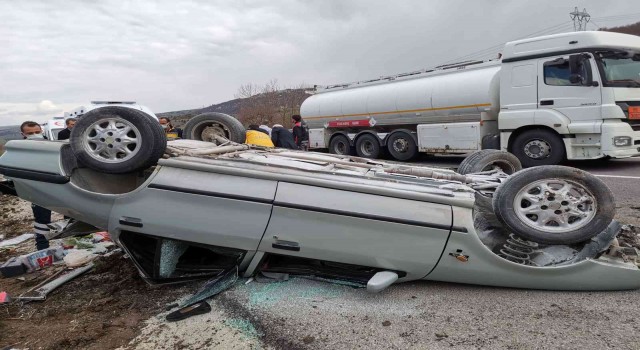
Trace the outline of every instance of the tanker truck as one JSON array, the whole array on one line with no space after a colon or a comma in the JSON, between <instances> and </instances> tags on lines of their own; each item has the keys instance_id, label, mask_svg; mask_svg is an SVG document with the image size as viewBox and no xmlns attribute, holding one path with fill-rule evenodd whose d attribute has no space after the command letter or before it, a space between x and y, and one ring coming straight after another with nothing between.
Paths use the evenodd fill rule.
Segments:
<instances>
[{"instance_id":1,"label":"tanker truck","mask_svg":"<svg viewBox=\"0 0 640 350\"><path fill-rule=\"evenodd\" d=\"M301 106L301 115L308 124L310 149L324 149L337 154L355 154L368 158L377 158L387 151L395 159L405 161L413 158L420 152L431 154L463 154L482 149L500 149L514 153L526 167L557 164L567 159L625 158L640 155L640 37L610 32L573 32L514 41L505 45L501 59L489 61L470 61L365 81L315 88Z\"/></svg>"}]
</instances>

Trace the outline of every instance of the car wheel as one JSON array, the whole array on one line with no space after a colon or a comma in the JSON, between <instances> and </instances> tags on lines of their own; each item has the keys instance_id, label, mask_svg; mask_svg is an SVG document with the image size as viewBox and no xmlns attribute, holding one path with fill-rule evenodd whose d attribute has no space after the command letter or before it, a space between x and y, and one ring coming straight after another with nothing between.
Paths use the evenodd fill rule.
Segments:
<instances>
[{"instance_id":1,"label":"car wheel","mask_svg":"<svg viewBox=\"0 0 640 350\"><path fill-rule=\"evenodd\" d=\"M379 139L375 136L371 134L363 134L357 139L356 144L356 154L361 157L374 159L379 158L381 149Z\"/></svg>"},{"instance_id":2,"label":"car wheel","mask_svg":"<svg viewBox=\"0 0 640 350\"><path fill-rule=\"evenodd\" d=\"M349 140L346 136L342 135L336 135L331 139L329 147L329 151L334 154L341 155L351 155L351 148Z\"/></svg>"},{"instance_id":3,"label":"car wheel","mask_svg":"<svg viewBox=\"0 0 640 350\"><path fill-rule=\"evenodd\" d=\"M510 175L522 169L522 166L519 160L513 154L503 151L489 149L474 152L463 160L458 168L457 172L463 175L491 170L495 167L499 168L505 173Z\"/></svg>"},{"instance_id":4,"label":"car wheel","mask_svg":"<svg viewBox=\"0 0 640 350\"><path fill-rule=\"evenodd\" d=\"M403 132L395 132L387 141L387 147L389 152L394 159L401 161L407 161L412 159L416 156L418 152L416 143L413 137L409 133Z\"/></svg>"},{"instance_id":5,"label":"car wheel","mask_svg":"<svg viewBox=\"0 0 640 350\"><path fill-rule=\"evenodd\" d=\"M152 117L141 111L125 107L112 106L99 108L89 111L80 118L71 132L70 139L70 146L77 159L83 164L97 171L108 173L128 173L146 168L157 163L166 150L166 138L160 124Z\"/></svg>"},{"instance_id":6,"label":"car wheel","mask_svg":"<svg viewBox=\"0 0 640 350\"><path fill-rule=\"evenodd\" d=\"M517 136L514 140L511 151L520 161L524 168L544 165L556 165L562 163L565 158L565 147L562 138L557 134L551 131L543 129L534 129L525 131Z\"/></svg>"},{"instance_id":7,"label":"car wheel","mask_svg":"<svg viewBox=\"0 0 640 350\"><path fill-rule=\"evenodd\" d=\"M196 116L187 121L183 131L183 138L188 139L206 141L210 142L215 141L215 136L221 136L234 142L240 143L244 143L246 138L246 130L242 124L235 118L229 115L221 113L205 113Z\"/></svg>"},{"instance_id":8,"label":"car wheel","mask_svg":"<svg viewBox=\"0 0 640 350\"><path fill-rule=\"evenodd\" d=\"M606 185L596 177L582 170L561 166L542 166L522 170L509 177L496 190L493 201L493 209L498 218L508 229L526 239L543 244L574 244L588 240L603 231L613 219L615 212L613 195Z\"/></svg>"}]
</instances>

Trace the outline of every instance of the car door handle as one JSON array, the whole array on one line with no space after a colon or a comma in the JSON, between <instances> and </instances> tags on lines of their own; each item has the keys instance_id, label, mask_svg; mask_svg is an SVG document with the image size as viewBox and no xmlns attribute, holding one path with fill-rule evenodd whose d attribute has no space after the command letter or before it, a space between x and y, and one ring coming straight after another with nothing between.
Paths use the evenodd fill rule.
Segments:
<instances>
[{"instance_id":1,"label":"car door handle","mask_svg":"<svg viewBox=\"0 0 640 350\"><path fill-rule=\"evenodd\" d=\"M554 100L541 100L540 103L540 105L554 105Z\"/></svg>"},{"instance_id":2,"label":"car door handle","mask_svg":"<svg viewBox=\"0 0 640 350\"><path fill-rule=\"evenodd\" d=\"M142 228L143 226L142 220L138 218L128 217L122 216L124 217L120 217L119 222L119 224L133 227Z\"/></svg>"},{"instance_id":3,"label":"car door handle","mask_svg":"<svg viewBox=\"0 0 640 350\"><path fill-rule=\"evenodd\" d=\"M277 249L279 249L291 251L300 251L300 247L298 243L297 242L285 241L278 241L274 243L272 243L272 248Z\"/></svg>"}]
</instances>

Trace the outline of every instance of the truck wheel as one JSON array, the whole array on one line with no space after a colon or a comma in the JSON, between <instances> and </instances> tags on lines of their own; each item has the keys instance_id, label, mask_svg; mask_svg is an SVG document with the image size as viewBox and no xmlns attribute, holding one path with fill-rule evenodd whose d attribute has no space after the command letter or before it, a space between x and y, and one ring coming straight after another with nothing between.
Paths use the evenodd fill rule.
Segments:
<instances>
[{"instance_id":1,"label":"truck wheel","mask_svg":"<svg viewBox=\"0 0 640 350\"><path fill-rule=\"evenodd\" d=\"M331 139L329 147L329 151L334 154L341 155L351 155L351 148L349 140L346 136L342 135L336 135Z\"/></svg>"},{"instance_id":2,"label":"truck wheel","mask_svg":"<svg viewBox=\"0 0 640 350\"><path fill-rule=\"evenodd\" d=\"M505 174L513 174L523 168L519 160L513 154L503 151L489 149L474 152L463 160L457 170L458 173L463 175L491 170L495 167L500 168Z\"/></svg>"},{"instance_id":3,"label":"truck wheel","mask_svg":"<svg viewBox=\"0 0 640 350\"><path fill-rule=\"evenodd\" d=\"M160 125L155 119L143 112L131 108L114 106L95 109L86 113L80 118L71 132L70 139L70 146L77 159L86 166L98 171L108 173L128 173L143 169L155 164L162 156L166 149L166 138Z\"/></svg>"},{"instance_id":4,"label":"truck wheel","mask_svg":"<svg viewBox=\"0 0 640 350\"><path fill-rule=\"evenodd\" d=\"M512 152L520 161L524 168L543 165L556 165L561 163L565 158L565 147L562 138L557 134L549 130L541 129L532 129L522 133L515 138L512 147Z\"/></svg>"},{"instance_id":5,"label":"truck wheel","mask_svg":"<svg viewBox=\"0 0 640 350\"><path fill-rule=\"evenodd\" d=\"M394 159L401 161L407 161L413 159L417 154L417 146L415 141L413 137L409 134L405 132L396 132L388 139L387 143L387 147L389 152Z\"/></svg>"},{"instance_id":6,"label":"truck wheel","mask_svg":"<svg viewBox=\"0 0 640 350\"><path fill-rule=\"evenodd\" d=\"M356 154L361 157L375 159L379 158L381 149L379 139L375 136L371 134L364 134L359 137L356 142Z\"/></svg>"},{"instance_id":7,"label":"truck wheel","mask_svg":"<svg viewBox=\"0 0 640 350\"><path fill-rule=\"evenodd\" d=\"M573 168L561 166L542 166L523 170L512 175L498 187L494 195L493 208L497 217L508 229L526 239L543 244L574 244L588 240L603 231L613 220L615 213L614 199L612 193L602 181L587 172Z\"/></svg>"},{"instance_id":8,"label":"truck wheel","mask_svg":"<svg viewBox=\"0 0 640 350\"><path fill-rule=\"evenodd\" d=\"M244 143L246 138L246 131L243 125L235 118L229 115L221 113L205 113L196 116L187 121L183 133L184 138L188 139L212 142L215 141L214 135L221 136L237 143Z\"/></svg>"}]
</instances>

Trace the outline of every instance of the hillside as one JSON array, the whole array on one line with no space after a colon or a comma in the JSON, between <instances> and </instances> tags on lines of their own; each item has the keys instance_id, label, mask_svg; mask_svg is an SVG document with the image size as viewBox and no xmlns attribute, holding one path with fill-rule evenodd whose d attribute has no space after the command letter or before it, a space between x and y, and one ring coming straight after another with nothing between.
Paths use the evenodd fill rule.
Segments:
<instances>
[{"instance_id":1,"label":"hillside","mask_svg":"<svg viewBox=\"0 0 640 350\"><path fill-rule=\"evenodd\" d=\"M634 35L640 36L640 22L624 26L615 27L607 28L601 28L601 30L606 31L615 32Z\"/></svg>"},{"instance_id":2,"label":"hillside","mask_svg":"<svg viewBox=\"0 0 640 350\"><path fill-rule=\"evenodd\" d=\"M215 104L204 108L160 113L156 113L160 117L169 117L174 125L179 127L184 125L189 118L202 113L213 112L228 114L237 118L246 125L251 124L263 124L272 125L276 123L288 126L291 115L299 113L299 109L302 102L310 95L306 93L304 88L290 89L278 90L260 93L246 98L238 98L218 104Z\"/></svg>"}]
</instances>

